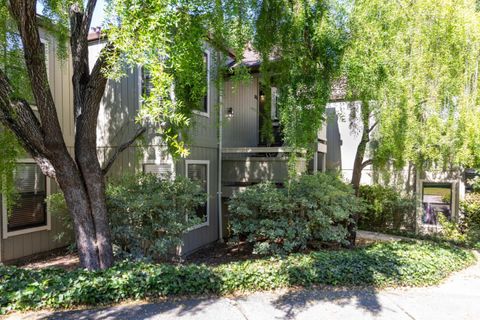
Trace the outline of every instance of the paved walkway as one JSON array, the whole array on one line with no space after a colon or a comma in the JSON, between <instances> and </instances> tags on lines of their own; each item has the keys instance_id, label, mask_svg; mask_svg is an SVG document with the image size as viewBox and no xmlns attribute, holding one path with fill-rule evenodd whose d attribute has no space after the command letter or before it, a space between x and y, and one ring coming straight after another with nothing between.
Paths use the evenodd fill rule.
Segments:
<instances>
[{"instance_id":1,"label":"paved walkway","mask_svg":"<svg viewBox=\"0 0 480 320\"><path fill-rule=\"evenodd\" d=\"M480 320L480 262L473 266L452 276L439 286L424 288L392 289L377 291L366 289L349 290L345 289L333 290L320 289L292 291L282 291L258 293L241 297L229 298L196 299L158 303L135 303L94 310L73 311L49 313L45 312L13 315L7 319L96 319L100 320L121 319L206 319L220 320L253 319L257 320L268 319L387 319L391 320L404 319L432 319L436 320L449 319L461 320L465 319Z\"/></svg>"}]
</instances>

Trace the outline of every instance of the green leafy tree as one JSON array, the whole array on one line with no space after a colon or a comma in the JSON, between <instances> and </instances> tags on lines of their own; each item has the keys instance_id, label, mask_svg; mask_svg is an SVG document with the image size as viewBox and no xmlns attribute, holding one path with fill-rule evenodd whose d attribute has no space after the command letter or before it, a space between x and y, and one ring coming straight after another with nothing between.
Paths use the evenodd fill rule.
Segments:
<instances>
[{"instance_id":1,"label":"green leafy tree","mask_svg":"<svg viewBox=\"0 0 480 320\"><path fill-rule=\"evenodd\" d=\"M230 47L237 51L244 46L249 28L242 16L245 12L245 1L234 0L230 1L170 1L114 0L110 3L107 24L107 43L93 67L89 67L88 35L96 1L69 1L43 0L45 18L37 16L37 0L0 0L1 47L5 53L0 68L0 120L4 127L0 134L2 141L1 147L0 174L10 176L18 154L13 147L18 141L25 151L33 157L45 175L56 180L64 195L68 209L73 219L77 246L82 266L91 269L109 268L113 263L111 238L105 201L105 176L119 151L101 168L96 151L96 127L100 104L108 79L122 76L126 67L141 65L152 75L153 90L139 116L139 123L147 122L157 128L174 155L186 155L188 151L181 133L190 125L191 111L205 91L202 51L206 41L221 49ZM45 49L40 40L39 31L40 26L55 35L63 58L69 52L73 65L73 109L75 128L75 154L71 155L65 145L56 110L67 106L56 106L49 86L44 58ZM120 147L122 151L146 130L141 127L134 136ZM11 189L11 178L1 182L2 190ZM8 67L13 64L22 68L12 73ZM31 108L32 102L38 108L38 117ZM27 87L32 96L21 90Z\"/></svg>"},{"instance_id":2,"label":"green leafy tree","mask_svg":"<svg viewBox=\"0 0 480 320\"><path fill-rule=\"evenodd\" d=\"M465 165L470 166L478 163L478 148L474 142L480 135L474 123L480 115L478 106L477 81L479 49L478 14L475 8L475 1L448 0L439 5L437 1L426 0L408 1L368 1L358 0L353 3L349 26L350 41L344 57L343 74L348 80L348 100L361 102L361 110L354 110L352 119L355 126L361 127L361 141L358 146L351 183L358 189L363 168L370 164L380 167L389 165L397 169L403 168L409 161L422 170L435 167L446 168ZM367 145L372 139L376 142L369 159L365 159L367 154Z\"/></svg>"},{"instance_id":3,"label":"green leafy tree","mask_svg":"<svg viewBox=\"0 0 480 320\"><path fill-rule=\"evenodd\" d=\"M353 108L351 120L354 127L360 127L361 140L358 146L352 176L352 185L358 190L363 169L372 163L375 168L402 169L408 162L421 170L433 168L449 169L461 166L471 166L478 163L479 148L475 142L480 136L477 124L480 114L478 99L479 18L475 6L475 1L451 0L439 2L434 0L392 1L376 0L372 1L356 0L353 4L349 22L350 37L344 58L343 75L348 81L348 100L360 102L361 108Z\"/></svg>"}]
</instances>

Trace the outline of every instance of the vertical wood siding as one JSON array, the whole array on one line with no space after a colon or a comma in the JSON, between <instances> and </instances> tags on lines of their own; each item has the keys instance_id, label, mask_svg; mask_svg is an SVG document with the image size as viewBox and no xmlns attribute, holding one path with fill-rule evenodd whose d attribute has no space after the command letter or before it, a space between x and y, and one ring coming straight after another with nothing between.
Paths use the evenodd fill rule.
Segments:
<instances>
[{"instance_id":1,"label":"vertical wood siding","mask_svg":"<svg viewBox=\"0 0 480 320\"><path fill-rule=\"evenodd\" d=\"M72 69L72 63L70 57L65 60L59 60L57 57L58 45L53 37L40 30L40 35L42 39L46 40L48 52L47 53L49 83L55 103L59 120L67 147L73 153L74 138L73 119L73 98L71 85ZM47 231L40 231L9 237L3 240L3 234L0 234L1 248L0 253L0 261L8 261L50 250L64 246L72 239L67 237L62 241L55 240L57 234L63 231L63 227L53 213L51 216L51 230ZM54 181L51 181L51 193L56 192L58 189ZM0 233L2 232L2 219L0 219ZM0 196L0 205L2 200Z\"/></svg>"},{"instance_id":2,"label":"vertical wood siding","mask_svg":"<svg viewBox=\"0 0 480 320\"><path fill-rule=\"evenodd\" d=\"M258 93L258 76L255 76L247 82L235 82L231 80L226 81L224 89L224 114L227 114L228 109L232 107L233 113L233 118L224 120L224 127L223 131L224 135L224 147L254 147L258 145L259 135Z\"/></svg>"}]
</instances>

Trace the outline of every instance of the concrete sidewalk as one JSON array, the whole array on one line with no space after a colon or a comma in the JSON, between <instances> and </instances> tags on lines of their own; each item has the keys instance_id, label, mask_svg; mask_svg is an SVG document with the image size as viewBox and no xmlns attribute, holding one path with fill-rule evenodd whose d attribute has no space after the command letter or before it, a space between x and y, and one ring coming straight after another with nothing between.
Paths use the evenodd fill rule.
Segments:
<instances>
[{"instance_id":1,"label":"concrete sidewalk","mask_svg":"<svg viewBox=\"0 0 480 320\"><path fill-rule=\"evenodd\" d=\"M220 320L253 319L257 320L268 319L382 319L394 320L399 319L433 319L437 320L448 319L480 319L480 262L473 266L452 276L439 286L424 288L392 289L377 291L370 289L320 289L256 293L242 297L228 298L195 299L157 303L140 303L126 304L107 308L78 311L56 312L44 312L12 315L7 319L96 319L100 320L115 319L208 319Z\"/></svg>"}]
</instances>

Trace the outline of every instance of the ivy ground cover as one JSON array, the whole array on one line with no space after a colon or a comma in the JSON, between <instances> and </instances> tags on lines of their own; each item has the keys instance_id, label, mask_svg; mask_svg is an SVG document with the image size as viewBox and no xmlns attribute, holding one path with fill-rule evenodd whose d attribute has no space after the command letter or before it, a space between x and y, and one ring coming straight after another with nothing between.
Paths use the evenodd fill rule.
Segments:
<instances>
[{"instance_id":1,"label":"ivy ground cover","mask_svg":"<svg viewBox=\"0 0 480 320\"><path fill-rule=\"evenodd\" d=\"M107 270L94 272L83 270L67 271L59 269L28 270L15 267L0 266L0 312L4 314L16 310L26 310L48 308L71 308L77 306L107 304L115 303L129 299L142 299L174 296L217 295L239 292L266 290L296 286L328 285L335 286L371 286L380 288L390 286L421 286L437 284L451 273L464 268L474 263L477 259L470 251L453 246L426 242L394 242L390 243L379 243L351 250L321 251L293 254L283 257L275 257L237 262L232 262L217 266L199 265L193 264L183 265L122 262Z\"/></svg>"}]
</instances>

